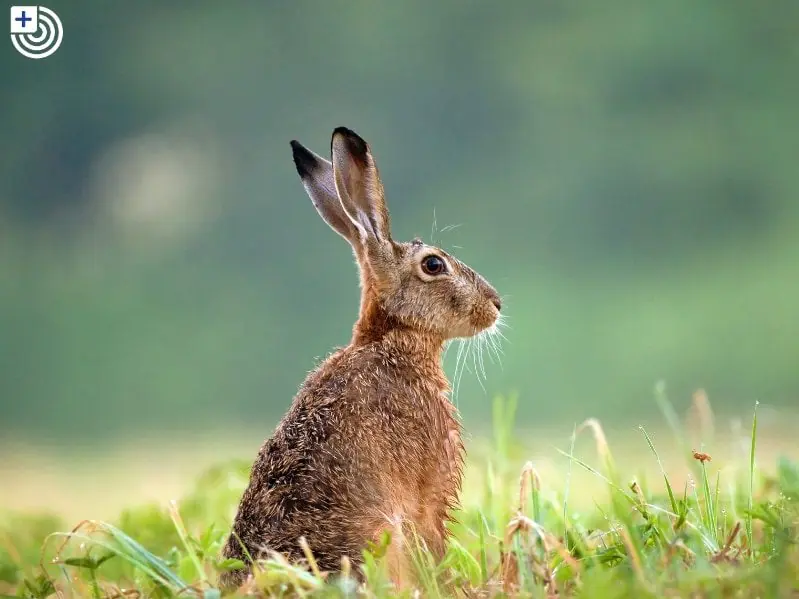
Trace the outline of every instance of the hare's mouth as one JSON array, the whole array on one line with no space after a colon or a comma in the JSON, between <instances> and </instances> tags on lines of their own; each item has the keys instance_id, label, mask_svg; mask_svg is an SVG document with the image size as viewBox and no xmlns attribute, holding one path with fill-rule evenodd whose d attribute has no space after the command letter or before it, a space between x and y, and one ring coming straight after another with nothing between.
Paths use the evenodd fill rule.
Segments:
<instances>
[{"instance_id":1,"label":"hare's mouth","mask_svg":"<svg viewBox=\"0 0 799 599\"><path fill-rule=\"evenodd\" d=\"M472 335L476 335L497 325L501 318L501 314L498 308L493 304L490 305L482 306L472 314L471 322L473 329Z\"/></svg>"}]
</instances>

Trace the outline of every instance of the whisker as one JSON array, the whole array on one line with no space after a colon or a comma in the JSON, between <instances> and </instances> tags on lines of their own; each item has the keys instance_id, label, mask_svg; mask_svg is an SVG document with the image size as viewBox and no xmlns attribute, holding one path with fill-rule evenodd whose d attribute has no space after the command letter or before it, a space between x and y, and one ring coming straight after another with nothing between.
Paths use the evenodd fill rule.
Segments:
<instances>
[{"instance_id":1,"label":"whisker","mask_svg":"<svg viewBox=\"0 0 799 599\"><path fill-rule=\"evenodd\" d=\"M490 332L486 334L484 343L486 352L485 352L490 362L493 364L495 363L494 356L496 352L493 342L493 337Z\"/></svg>"},{"instance_id":2,"label":"whisker","mask_svg":"<svg viewBox=\"0 0 799 599\"><path fill-rule=\"evenodd\" d=\"M502 358L504 354L502 347L502 341L508 341L501 329L508 327L506 314L500 314L493 325L471 337L454 339L450 343L455 341L459 342L456 358L455 370L452 383L452 397L457 406L458 403L461 385L465 372L473 373L483 392L487 393L486 383L487 377L485 359L486 355L491 363L496 363L503 369ZM450 348L448 344L444 353Z\"/></svg>"},{"instance_id":3,"label":"whisker","mask_svg":"<svg viewBox=\"0 0 799 599\"><path fill-rule=\"evenodd\" d=\"M465 343L463 339L457 339L458 343L458 350L456 356L456 362L455 371L453 379L453 397L456 407L458 406L460 383L462 377L465 360Z\"/></svg>"},{"instance_id":4,"label":"whisker","mask_svg":"<svg viewBox=\"0 0 799 599\"><path fill-rule=\"evenodd\" d=\"M471 369L469 367L469 357L472 351L470 339L464 339L463 343L464 347L464 355L460 374L458 382L458 386L460 387L463 377L464 373L467 372L471 373Z\"/></svg>"},{"instance_id":5,"label":"whisker","mask_svg":"<svg viewBox=\"0 0 799 599\"><path fill-rule=\"evenodd\" d=\"M495 363L494 358L496 355L497 362L501 363L498 349L494 335L495 335L492 329L489 329L486 333L486 346L487 354L492 363Z\"/></svg>"},{"instance_id":6,"label":"whisker","mask_svg":"<svg viewBox=\"0 0 799 599\"><path fill-rule=\"evenodd\" d=\"M478 381L480 380L482 374L482 370L480 362L480 340L481 342L480 334L473 337L473 344L474 348L473 361Z\"/></svg>"},{"instance_id":7,"label":"whisker","mask_svg":"<svg viewBox=\"0 0 799 599\"><path fill-rule=\"evenodd\" d=\"M495 347L497 351L498 355L504 355L504 351L502 348L502 340L506 338L502 334L498 328L492 335L492 339Z\"/></svg>"},{"instance_id":8,"label":"whisker","mask_svg":"<svg viewBox=\"0 0 799 599\"><path fill-rule=\"evenodd\" d=\"M475 369L476 378L482 389L484 393L486 393L486 389L480 376L479 372L478 355L478 351L472 351L472 358ZM475 344L477 337L470 338L471 344Z\"/></svg>"},{"instance_id":9,"label":"whisker","mask_svg":"<svg viewBox=\"0 0 799 599\"><path fill-rule=\"evenodd\" d=\"M485 335L481 333L477 340L478 358L484 381L487 381L487 377L485 369L484 358L483 353L483 349L485 345Z\"/></svg>"},{"instance_id":10,"label":"whisker","mask_svg":"<svg viewBox=\"0 0 799 599\"><path fill-rule=\"evenodd\" d=\"M491 363L493 364L494 360L492 352L493 346L492 348L491 334L490 329L488 329L480 334L483 338L482 341L485 349L485 353Z\"/></svg>"},{"instance_id":11,"label":"whisker","mask_svg":"<svg viewBox=\"0 0 799 599\"><path fill-rule=\"evenodd\" d=\"M503 329L510 328L506 321L507 320L507 316L501 314L495 324L493 334L495 335L505 342L509 343L509 341L502 331Z\"/></svg>"},{"instance_id":12,"label":"whisker","mask_svg":"<svg viewBox=\"0 0 799 599\"><path fill-rule=\"evenodd\" d=\"M502 362L502 355L503 353L499 342L496 337L496 329L489 334L489 345L493 351L496 357L496 360L501 369L503 369Z\"/></svg>"}]
</instances>

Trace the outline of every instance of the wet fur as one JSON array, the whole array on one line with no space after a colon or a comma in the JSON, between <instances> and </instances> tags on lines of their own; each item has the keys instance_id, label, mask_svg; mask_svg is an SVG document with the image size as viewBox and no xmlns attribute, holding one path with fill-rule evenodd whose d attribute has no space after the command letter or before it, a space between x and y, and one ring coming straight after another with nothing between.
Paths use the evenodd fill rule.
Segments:
<instances>
[{"instance_id":1,"label":"wet fur","mask_svg":"<svg viewBox=\"0 0 799 599\"><path fill-rule=\"evenodd\" d=\"M366 143L352 131L340 128L332 135L332 165L293 141L295 165L321 217L352 245L361 273L361 308L350 345L333 353L307 377L272 437L264 443L256 460L223 554L247 562L247 553L256 559L276 550L294 561L304 557L297 540L304 536L321 570L336 571L345 554L357 568L364 547L387 530L393 533L389 568L396 583L402 583L409 574L401 536L413 529L437 558L443 556L451 510L457 506L463 461L460 421L448 397L449 385L440 362L446 339L474 334L491 325L498 315L499 299L493 288L479 275L438 248L431 248L418 241L397 244L390 237L388 214L376 166ZM452 275L431 280L419 272L419 260L431 251L447 259ZM250 568L224 573L221 584L228 589L243 584Z\"/></svg>"}]
</instances>

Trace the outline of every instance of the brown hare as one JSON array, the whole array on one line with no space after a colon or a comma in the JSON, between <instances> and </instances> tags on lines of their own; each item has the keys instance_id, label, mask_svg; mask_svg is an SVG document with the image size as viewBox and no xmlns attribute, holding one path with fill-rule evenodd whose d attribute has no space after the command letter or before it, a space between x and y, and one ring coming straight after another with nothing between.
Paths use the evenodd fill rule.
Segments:
<instances>
[{"instance_id":1,"label":"brown hare","mask_svg":"<svg viewBox=\"0 0 799 599\"><path fill-rule=\"evenodd\" d=\"M445 525L458 501L463 459L459 417L448 397L449 385L441 364L443 345L452 338L473 336L497 323L501 306L498 293L483 277L444 251L418 240L402 243L392 240L383 189L369 145L353 131L339 126L331 136L332 163L292 140L293 159L303 184L321 218L351 245L360 271L361 296L360 311L349 346L334 352L305 379L285 416L259 452L224 550L224 556L244 560L248 568L225 573L221 580L225 589L241 585L249 575L250 561L277 551L292 560L304 557L298 540L304 536L321 570L338 571L344 555L358 568L365 545L390 530L389 567L393 581L401 585L410 571L403 542L413 530L437 557L443 557L448 532Z\"/></svg>"}]
</instances>

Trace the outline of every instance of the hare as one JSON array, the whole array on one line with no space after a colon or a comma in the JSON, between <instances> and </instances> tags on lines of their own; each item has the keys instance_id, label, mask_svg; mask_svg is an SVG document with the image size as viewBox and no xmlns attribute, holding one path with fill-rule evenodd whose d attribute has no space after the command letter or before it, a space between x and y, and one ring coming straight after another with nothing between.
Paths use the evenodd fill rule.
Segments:
<instances>
[{"instance_id":1,"label":"hare","mask_svg":"<svg viewBox=\"0 0 799 599\"><path fill-rule=\"evenodd\" d=\"M360 273L360 311L349 345L332 353L305 380L272 437L264 443L252 468L249 484L241 500L223 556L243 560L247 568L224 573L221 583L226 589L240 586L249 575L250 561L277 551L294 561L305 556L298 542L304 536L321 570L339 571L343 555L356 567L362 562L362 550L389 530L388 565L393 582L404 585L410 569L403 543L414 532L439 559L444 555L451 509L457 506L464 453L457 411L448 398L449 384L441 365L444 342L457 337L469 337L493 326L500 317L500 296L484 278L443 250L416 240L402 243L392 240L385 197L375 161L367 143L351 130L340 126L333 131L331 145L332 163L292 140L293 160L308 195L322 219L351 245Z\"/></svg>"}]
</instances>

